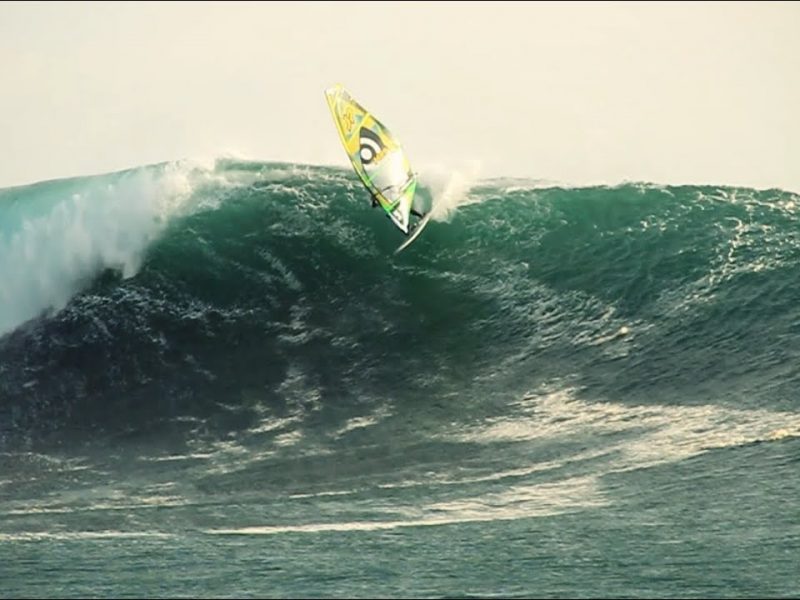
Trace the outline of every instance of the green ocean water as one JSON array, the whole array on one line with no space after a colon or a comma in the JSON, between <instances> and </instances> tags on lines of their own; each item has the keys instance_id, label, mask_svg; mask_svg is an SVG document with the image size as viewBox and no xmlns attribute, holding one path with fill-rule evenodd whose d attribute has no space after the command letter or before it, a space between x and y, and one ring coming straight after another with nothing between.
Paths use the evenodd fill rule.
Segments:
<instances>
[{"instance_id":1,"label":"green ocean water","mask_svg":"<svg viewBox=\"0 0 800 600\"><path fill-rule=\"evenodd\" d=\"M209 165L174 163L0 190L0 597L797 597L800 592L800 262L800 197L789 192L712 186L665 186L642 183L575 188L528 180L487 179L464 186L421 180L437 216L409 250L392 255L404 237L370 204L352 171L327 167L225 160Z\"/></svg>"}]
</instances>

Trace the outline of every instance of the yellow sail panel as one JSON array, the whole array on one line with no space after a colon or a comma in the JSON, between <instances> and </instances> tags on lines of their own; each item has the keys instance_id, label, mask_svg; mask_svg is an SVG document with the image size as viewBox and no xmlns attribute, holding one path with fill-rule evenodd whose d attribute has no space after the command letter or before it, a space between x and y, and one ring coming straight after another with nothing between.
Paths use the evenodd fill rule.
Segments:
<instances>
[{"instance_id":1,"label":"yellow sail panel","mask_svg":"<svg viewBox=\"0 0 800 600\"><path fill-rule=\"evenodd\" d=\"M386 127L350 96L348 92L339 84L326 90L326 98L343 144L355 171L364 185L396 224L404 233L408 234L411 209L416 188L416 177L402 148Z\"/></svg>"}]
</instances>

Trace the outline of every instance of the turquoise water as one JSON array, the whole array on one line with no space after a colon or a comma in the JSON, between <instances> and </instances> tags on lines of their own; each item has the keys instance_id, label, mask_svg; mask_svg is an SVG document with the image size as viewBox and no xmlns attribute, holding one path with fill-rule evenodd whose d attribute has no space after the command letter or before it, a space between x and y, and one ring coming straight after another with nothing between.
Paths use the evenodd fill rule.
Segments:
<instances>
[{"instance_id":1,"label":"turquoise water","mask_svg":"<svg viewBox=\"0 0 800 600\"><path fill-rule=\"evenodd\" d=\"M172 163L0 191L0 596L20 596L524 597L796 597L800 586L800 474L800 342L800 196L778 190L636 184L571 189L527 180L482 180L461 194L428 184L438 214L414 245L397 257L391 253L404 239L368 201L351 171L313 166L219 161L213 165Z\"/></svg>"}]
</instances>

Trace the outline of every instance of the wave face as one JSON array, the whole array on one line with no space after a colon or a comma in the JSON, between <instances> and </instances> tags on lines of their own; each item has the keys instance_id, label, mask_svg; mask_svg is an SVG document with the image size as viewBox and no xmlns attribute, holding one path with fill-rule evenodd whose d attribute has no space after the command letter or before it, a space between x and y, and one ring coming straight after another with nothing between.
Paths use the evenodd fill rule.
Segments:
<instances>
[{"instance_id":1,"label":"wave face","mask_svg":"<svg viewBox=\"0 0 800 600\"><path fill-rule=\"evenodd\" d=\"M112 174L0 190L0 430L4 444L154 433L219 437L254 426L267 416L299 418L309 429L339 427L357 412L439 410L453 418L493 419L529 391L555 385L591 402L688 406L713 404L741 408L792 409L800 379L800 197L788 192L717 187L628 185L571 189L518 180L483 180L462 195L404 254L391 254L403 238L369 203L351 171L340 169L226 160L212 165L163 164Z\"/></svg>"},{"instance_id":2,"label":"wave face","mask_svg":"<svg viewBox=\"0 0 800 600\"><path fill-rule=\"evenodd\" d=\"M273 597L791 597L797 590L800 388L800 197L783 191L637 184L573 189L534 181L486 179L471 186L460 176L423 177L422 198L432 203L435 216L421 236L399 256L392 253L405 238L370 202L352 170L225 160L212 165L173 163L0 191L0 559L10 597L230 595L232 581L242 596ZM43 560L53 577L40 577Z\"/></svg>"}]
</instances>

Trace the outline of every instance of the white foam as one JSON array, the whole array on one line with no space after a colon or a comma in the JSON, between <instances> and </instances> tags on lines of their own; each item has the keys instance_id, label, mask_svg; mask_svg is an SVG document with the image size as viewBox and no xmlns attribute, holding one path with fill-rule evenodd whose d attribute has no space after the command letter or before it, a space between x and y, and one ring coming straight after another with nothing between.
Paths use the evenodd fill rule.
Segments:
<instances>
[{"instance_id":1,"label":"white foam","mask_svg":"<svg viewBox=\"0 0 800 600\"><path fill-rule=\"evenodd\" d=\"M64 532L42 531L30 532L0 533L0 542L9 541L71 540L113 539L158 538L167 539L175 537L173 534L153 531L147 532L138 532L106 530L104 531L80 531Z\"/></svg>"},{"instance_id":2,"label":"white foam","mask_svg":"<svg viewBox=\"0 0 800 600\"><path fill-rule=\"evenodd\" d=\"M625 471L675 462L716 449L800 435L800 414L759 409L737 409L714 405L692 406L646 405L634 406L612 403L592 403L576 399L574 390L566 389L554 393L531 395L520 402L520 414L454 433L454 437L462 441L489 443L541 439L588 438L614 432L629 432L629 436L610 444L606 442L601 447L609 457L607 468L596 473Z\"/></svg>"},{"instance_id":3,"label":"white foam","mask_svg":"<svg viewBox=\"0 0 800 600\"><path fill-rule=\"evenodd\" d=\"M433 221L445 221L450 218L457 208L472 201L469 194L471 188L479 178L480 167L476 162L465 167L451 168L440 165L429 165L419 172L419 184L431 194L432 200L431 212Z\"/></svg>"},{"instance_id":4,"label":"white foam","mask_svg":"<svg viewBox=\"0 0 800 600\"><path fill-rule=\"evenodd\" d=\"M0 232L0 336L48 310L60 310L103 269L117 269L125 279L134 276L141 266L145 250L163 231L171 215L175 214L191 195L194 186L189 174L198 167L188 163L175 163L158 167L145 167L124 173L93 177L79 182L67 182L31 190L21 198L27 205L0 206L0 222L5 221L5 227Z\"/></svg>"},{"instance_id":5,"label":"white foam","mask_svg":"<svg viewBox=\"0 0 800 600\"><path fill-rule=\"evenodd\" d=\"M391 411L385 407L380 407L368 415L351 418L341 427L334 433L334 437L339 438L352 431L370 427L391 416Z\"/></svg>"},{"instance_id":6,"label":"white foam","mask_svg":"<svg viewBox=\"0 0 800 600\"><path fill-rule=\"evenodd\" d=\"M409 509L408 513L418 513L406 519L350 521L323 523L310 523L291 525L267 525L231 528L207 529L206 533L218 535L272 535L290 533L310 533L388 530L407 527L436 526L474 522L504 521L552 515L606 504L596 487L598 481L592 477L576 477L559 482L514 486L503 491L465 499L431 504L417 509Z\"/></svg>"}]
</instances>

